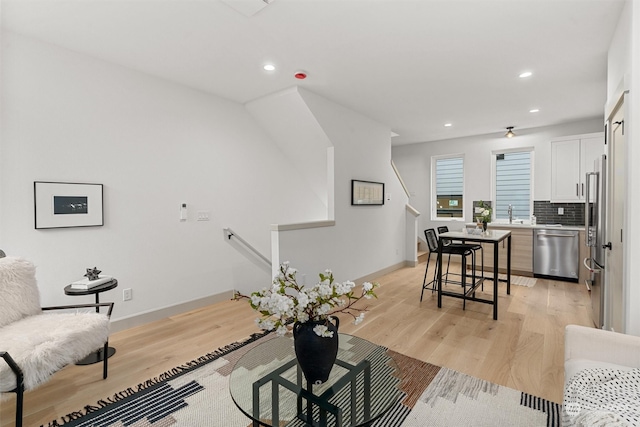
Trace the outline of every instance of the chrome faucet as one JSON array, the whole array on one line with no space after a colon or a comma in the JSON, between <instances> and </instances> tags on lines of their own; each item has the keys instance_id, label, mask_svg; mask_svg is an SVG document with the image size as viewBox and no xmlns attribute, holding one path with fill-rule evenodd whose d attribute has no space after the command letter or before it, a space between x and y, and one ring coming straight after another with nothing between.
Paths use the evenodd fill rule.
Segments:
<instances>
[{"instance_id":1,"label":"chrome faucet","mask_svg":"<svg viewBox=\"0 0 640 427\"><path fill-rule=\"evenodd\" d=\"M513 211L511 203L510 205L509 203L508 208L509 224L512 224L512 215Z\"/></svg>"}]
</instances>

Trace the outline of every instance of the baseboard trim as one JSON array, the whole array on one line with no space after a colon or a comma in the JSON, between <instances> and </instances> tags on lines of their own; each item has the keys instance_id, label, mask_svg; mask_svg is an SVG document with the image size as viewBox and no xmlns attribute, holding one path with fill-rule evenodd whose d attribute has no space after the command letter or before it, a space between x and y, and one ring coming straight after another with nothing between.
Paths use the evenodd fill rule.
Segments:
<instances>
[{"instance_id":1,"label":"baseboard trim","mask_svg":"<svg viewBox=\"0 0 640 427\"><path fill-rule=\"evenodd\" d=\"M410 261L404 261L399 263L398 263L372 273L355 280L354 282L359 285L365 282L370 282L381 276L382 276L407 266L412 266Z\"/></svg>"},{"instance_id":2,"label":"baseboard trim","mask_svg":"<svg viewBox=\"0 0 640 427\"><path fill-rule=\"evenodd\" d=\"M234 290L229 290L218 294L212 295L206 297L169 306L158 309L140 313L126 317L120 318L111 322L110 332L118 332L135 327L200 308L220 302L232 299L234 295ZM363 282L372 281L379 277L400 269L404 267L415 267L419 263L410 261L403 261L362 277L353 281L357 284L362 284Z\"/></svg>"},{"instance_id":3,"label":"baseboard trim","mask_svg":"<svg viewBox=\"0 0 640 427\"><path fill-rule=\"evenodd\" d=\"M111 332L117 332L142 325L176 315L211 305L220 302L232 299L234 295L234 290L229 290L221 293L169 306L158 309L140 313L112 321L110 327Z\"/></svg>"}]
</instances>

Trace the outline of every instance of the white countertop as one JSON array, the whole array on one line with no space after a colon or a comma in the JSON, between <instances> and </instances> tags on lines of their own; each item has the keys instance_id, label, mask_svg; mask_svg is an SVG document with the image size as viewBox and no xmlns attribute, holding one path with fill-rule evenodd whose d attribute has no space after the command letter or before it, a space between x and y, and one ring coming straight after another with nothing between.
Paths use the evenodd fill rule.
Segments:
<instances>
[{"instance_id":1,"label":"white countertop","mask_svg":"<svg viewBox=\"0 0 640 427\"><path fill-rule=\"evenodd\" d=\"M486 231L481 231L477 233L473 230L469 230L465 228L461 231L451 231L440 234L440 237L449 238L457 240L488 242L492 242L496 243L501 241L510 236L511 232L510 230L489 229Z\"/></svg>"},{"instance_id":2,"label":"white countertop","mask_svg":"<svg viewBox=\"0 0 640 427\"><path fill-rule=\"evenodd\" d=\"M513 224L498 222L500 223L492 222L488 224L488 228L492 228L523 229L558 229L574 231L582 231L586 228L583 226L559 225L544 224L540 224L532 225L528 223L511 223ZM465 223L466 227L476 227L476 223Z\"/></svg>"}]
</instances>

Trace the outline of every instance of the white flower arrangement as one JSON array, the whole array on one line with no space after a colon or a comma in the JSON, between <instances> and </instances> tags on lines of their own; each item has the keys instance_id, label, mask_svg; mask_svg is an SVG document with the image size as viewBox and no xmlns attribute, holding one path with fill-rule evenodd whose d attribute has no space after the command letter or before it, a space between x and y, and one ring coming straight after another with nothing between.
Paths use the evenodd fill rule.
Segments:
<instances>
[{"instance_id":1,"label":"white flower arrangement","mask_svg":"<svg viewBox=\"0 0 640 427\"><path fill-rule=\"evenodd\" d=\"M352 316L355 324L361 323L364 319L366 308L357 308L353 305L363 298L368 299L377 297L374 291L379 285L375 283L365 282L362 286L362 290L359 296L354 294L355 283L351 281L335 282L332 271L328 270L319 274L320 281L311 288L307 288L297 283L296 275L297 270L290 267L288 262L281 264L279 274L274 278L271 288L254 292L248 297L236 292L236 299L247 298L252 307L263 316L255 320L259 327L266 330L276 330L277 335L284 335L288 330L287 325L293 322L304 322L327 320L328 316L338 313L346 313ZM322 324L314 326L314 332L320 337L333 337L333 332L328 330L327 326Z\"/></svg>"},{"instance_id":2,"label":"white flower arrangement","mask_svg":"<svg viewBox=\"0 0 640 427\"><path fill-rule=\"evenodd\" d=\"M477 217L481 218L482 222L487 222L487 223L491 222L492 216L492 209L486 203L481 200L479 202L479 207L482 209L478 212Z\"/></svg>"}]
</instances>

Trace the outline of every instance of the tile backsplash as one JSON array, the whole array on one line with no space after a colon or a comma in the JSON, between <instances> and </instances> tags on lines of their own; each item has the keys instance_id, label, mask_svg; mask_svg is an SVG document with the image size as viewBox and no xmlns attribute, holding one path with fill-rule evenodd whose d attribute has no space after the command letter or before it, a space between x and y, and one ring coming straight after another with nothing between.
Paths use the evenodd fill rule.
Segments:
<instances>
[{"instance_id":1,"label":"tile backsplash","mask_svg":"<svg viewBox=\"0 0 640 427\"><path fill-rule=\"evenodd\" d=\"M585 223L585 203L552 203L549 201L534 201L534 213L538 224L560 224L570 226L583 226ZM561 216L558 212L559 208L563 208L564 212Z\"/></svg>"}]
</instances>

